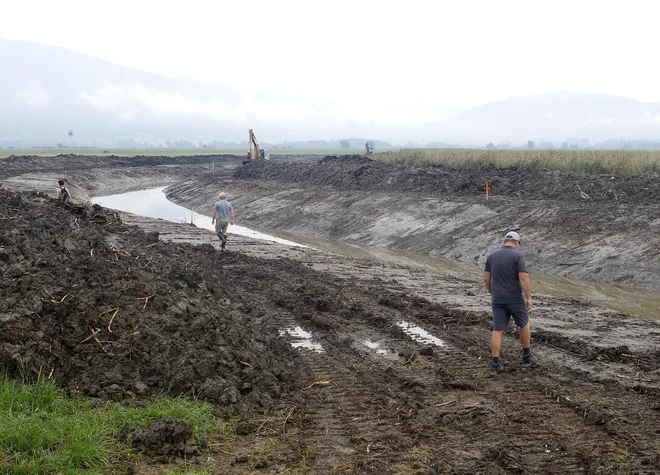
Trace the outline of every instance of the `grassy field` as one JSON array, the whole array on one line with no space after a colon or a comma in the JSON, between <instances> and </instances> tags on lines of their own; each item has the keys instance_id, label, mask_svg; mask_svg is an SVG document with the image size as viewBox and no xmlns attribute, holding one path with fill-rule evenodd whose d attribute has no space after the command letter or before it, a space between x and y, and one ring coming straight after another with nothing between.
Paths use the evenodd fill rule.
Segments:
<instances>
[{"instance_id":1,"label":"grassy field","mask_svg":"<svg viewBox=\"0 0 660 475\"><path fill-rule=\"evenodd\" d=\"M491 165L500 168L512 167L523 168L543 168L553 170L569 170L593 174L610 174L618 176L630 176L639 175L649 171L660 172L660 151L569 150L493 150L471 149L408 149L395 152L376 153L373 158L387 163L413 165L441 164L453 168L483 168Z\"/></svg>"},{"instance_id":2,"label":"grassy field","mask_svg":"<svg viewBox=\"0 0 660 475\"><path fill-rule=\"evenodd\" d=\"M69 398L50 380L41 380L31 384L24 384L1 378L0 383L0 474L23 474L64 473L68 474L113 473L112 467L125 466L140 455L127 443L118 441L117 436L125 425L145 425L157 418L176 418L188 422L198 443L208 440L222 440L232 432L232 428L215 417L213 407L206 403L179 398L160 398L148 404L139 406L125 406L118 403L107 403L101 407L93 407L86 400Z\"/></svg>"},{"instance_id":3,"label":"grassy field","mask_svg":"<svg viewBox=\"0 0 660 475\"><path fill-rule=\"evenodd\" d=\"M496 150L474 149L405 149L397 151L380 151L372 155L374 159L393 164L417 165L440 164L453 168L483 168L491 165L500 168L512 167L525 168L543 168L553 170L568 170L593 174L610 174L618 176L634 176L649 172L660 172L660 151L586 150ZM79 149L37 148L33 149L0 149L0 159L13 155L55 156L61 154L66 154L131 157L140 155L173 157L179 156L220 155L226 154L244 156L247 152L243 149L215 149L205 148L186 149L158 148L135 149ZM267 150L272 156L283 155L330 155L363 154L363 149L302 149L272 148Z\"/></svg>"},{"instance_id":4,"label":"grassy field","mask_svg":"<svg viewBox=\"0 0 660 475\"><path fill-rule=\"evenodd\" d=\"M247 154L247 149L232 149L188 148L182 149L166 148L162 149L156 148L147 148L143 149L133 148L128 149L98 148L27 148L13 148L11 149L0 149L0 158L5 158L12 155L21 156L55 156L61 154L92 155L105 156L112 155L126 157L131 157L140 155L151 156L165 156L169 157L180 156L221 155L227 154L243 156ZM363 153L363 149L304 149L270 148L266 152L272 155L317 155L324 156L329 155L358 154Z\"/></svg>"}]
</instances>

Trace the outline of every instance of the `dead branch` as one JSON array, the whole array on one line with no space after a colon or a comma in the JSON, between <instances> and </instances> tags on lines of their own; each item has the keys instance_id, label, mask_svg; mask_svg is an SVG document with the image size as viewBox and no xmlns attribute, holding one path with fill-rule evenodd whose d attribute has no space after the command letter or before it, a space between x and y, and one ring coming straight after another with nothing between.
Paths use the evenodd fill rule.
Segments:
<instances>
[{"instance_id":1,"label":"dead branch","mask_svg":"<svg viewBox=\"0 0 660 475\"><path fill-rule=\"evenodd\" d=\"M331 381L318 381L314 382L306 388L309 389L316 385L323 386L331 385L335 385L335 383Z\"/></svg>"},{"instance_id":2,"label":"dead branch","mask_svg":"<svg viewBox=\"0 0 660 475\"><path fill-rule=\"evenodd\" d=\"M101 331L100 329L94 330L90 327L90 329L92 332L92 334L80 342L79 345L82 344L83 344L95 338L97 334Z\"/></svg>"},{"instance_id":3,"label":"dead branch","mask_svg":"<svg viewBox=\"0 0 660 475\"><path fill-rule=\"evenodd\" d=\"M272 422L273 419L269 418L266 418L257 429L255 432L258 436L260 431L266 423L271 422Z\"/></svg>"},{"instance_id":4,"label":"dead branch","mask_svg":"<svg viewBox=\"0 0 660 475\"><path fill-rule=\"evenodd\" d=\"M107 353L107 351L103 345L98 339L97 337L94 337L95 342L99 345L104 353Z\"/></svg>"},{"instance_id":5,"label":"dead branch","mask_svg":"<svg viewBox=\"0 0 660 475\"><path fill-rule=\"evenodd\" d=\"M108 325L108 330L111 334L112 333L111 326L119 310L120 309L116 309L111 318Z\"/></svg>"},{"instance_id":6,"label":"dead branch","mask_svg":"<svg viewBox=\"0 0 660 475\"><path fill-rule=\"evenodd\" d=\"M145 302L144 301L143 311L145 310L149 299L155 296L155 294L152 294L152 295L145 297L141 298L137 298L137 300L144 300Z\"/></svg>"},{"instance_id":7,"label":"dead branch","mask_svg":"<svg viewBox=\"0 0 660 475\"><path fill-rule=\"evenodd\" d=\"M98 314L98 316L101 316L108 313L113 312L116 310L118 310L118 308L112 308L110 309L105 311Z\"/></svg>"},{"instance_id":8,"label":"dead branch","mask_svg":"<svg viewBox=\"0 0 660 475\"><path fill-rule=\"evenodd\" d=\"M114 253L124 255L128 257L131 257L131 254L124 250L119 248L112 247L111 250Z\"/></svg>"},{"instance_id":9,"label":"dead branch","mask_svg":"<svg viewBox=\"0 0 660 475\"><path fill-rule=\"evenodd\" d=\"M457 401L456 400L452 400L444 403L434 405L434 407L440 407L448 405L453 403Z\"/></svg>"},{"instance_id":10,"label":"dead branch","mask_svg":"<svg viewBox=\"0 0 660 475\"><path fill-rule=\"evenodd\" d=\"M288 414L283 423L283 427L282 432L285 433L285 430L286 424L293 411L297 408L297 406L293 406L295 407L292 407Z\"/></svg>"},{"instance_id":11,"label":"dead branch","mask_svg":"<svg viewBox=\"0 0 660 475\"><path fill-rule=\"evenodd\" d=\"M246 366L251 367L252 367L252 365L248 363L243 361L240 361L238 362Z\"/></svg>"}]
</instances>

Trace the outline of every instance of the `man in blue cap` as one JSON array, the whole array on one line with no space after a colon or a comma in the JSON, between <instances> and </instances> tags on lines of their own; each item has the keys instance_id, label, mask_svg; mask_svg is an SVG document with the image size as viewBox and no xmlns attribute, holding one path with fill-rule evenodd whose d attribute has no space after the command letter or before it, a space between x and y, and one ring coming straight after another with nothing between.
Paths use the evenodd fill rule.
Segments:
<instances>
[{"instance_id":1,"label":"man in blue cap","mask_svg":"<svg viewBox=\"0 0 660 475\"><path fill-rule=\"evenodd\" d=\"M511 231L505 235L503 246L489 255L486 261L484 272L484 281L488 291L492 296L493 322L493 329L491 337L491 358L490 373L493 377L504 370L501 360L501 347L503 332L509 328L509 321L512 316L520 331L520 340L523 349L522 362L522 367L530 367L536 363L536 359L531 352L531 334L529 324L528 310L532 308L531 286L524 256L520 250L521 238L517 232Z\"/></svg>"}]
</instances>

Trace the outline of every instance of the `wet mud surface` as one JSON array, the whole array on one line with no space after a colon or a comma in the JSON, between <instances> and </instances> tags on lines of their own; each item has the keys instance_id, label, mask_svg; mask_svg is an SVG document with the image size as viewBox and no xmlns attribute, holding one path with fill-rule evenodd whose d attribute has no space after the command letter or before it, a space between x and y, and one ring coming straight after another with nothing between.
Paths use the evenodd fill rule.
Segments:
<instances>
[{"instance_id":1,"label":"wet mud surface","mask_svg":"<svg viewBox=\"0 0 660 475\"><path fill-rule=\"evenodd\" d=\"M9 371L49 372L74 392L97 398L129 400L164 391L189 395L194 392L216 404L222 412L242 415L233 442L220 450L204 449L204 456L214 459L218 473L362 473L385 474L478 473L657 473L660 469L660 323L549 295L537 294L531 318L534 349L541 362L537 368L522 369L516 331L506 332L503 349L504 373L493 379L486 375L490 326L488 300L480 283L455 272L442 272L366 258L357 258L232 236L225 254L213 233L195 227L134 216L76 204L63 205L43 196L25 191L18 195L0 190L0 272L3 298L0 308L0 358ZM236 179L230 171L214 178L205 176L205 164L185 172L215 183L213 189L248 186L264 192L277 180ZM190 196L199 190L163 167L143 168L154 180L166 175ZM186 431L170 421L152 432L181 433L172 450L186 453ZM89 181L81 189L94 189L93 176L106 180L108 169L84 170ZM30 179L13 177L4 186L29 188ZM304 334L317 345L293 347ZM98 341L85 339L99 327ZM126 170L112 166L118 177ZM119 309L108 331L115 307Z\"/></svg>"},{"instance_id":2,"label":"wet mud surface","mask_svg":"<svg viewBox=\"0 0 660 475\"><path fill-rule=\"evenodd\" d=\"M660 178L651 172L641 177L592 176L568 172L492 168L455 170L439 166L407 167L386 164L359 157L325 158L317 163L256 162L236 169L227 179L231 197L241 209L246 223L280 230L296 235L331 238L345 242L448 258L482 265L488 253L499 244L508 230L517 230L523 237L525 253L532 272L605 283L659 292L660 284L657 274L660 264L658 232L660 228ZM215 192L215 177L203 177L193 183L182 183L168 190L172 199L181 203L202 205L201 201ZM490 198L485 200L485 181L490 183Z\"/></svg>"}]
</instances>

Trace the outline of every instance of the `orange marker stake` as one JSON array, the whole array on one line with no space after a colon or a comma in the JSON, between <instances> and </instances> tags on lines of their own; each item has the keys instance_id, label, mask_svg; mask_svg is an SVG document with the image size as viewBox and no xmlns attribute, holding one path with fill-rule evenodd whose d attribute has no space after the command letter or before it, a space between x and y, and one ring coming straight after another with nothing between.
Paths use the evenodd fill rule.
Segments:
<instances>
[{"instance_id":1,"label":"orange marker stake","mask_svg":"<svg viewBox=\"0 0 660 475\"><path fill-rule=\"evenodd\" d=\"M489 183L487 180L485 184L486 186L486 200L488 200L489 190Z\"/></svg>"}]
</instances>

